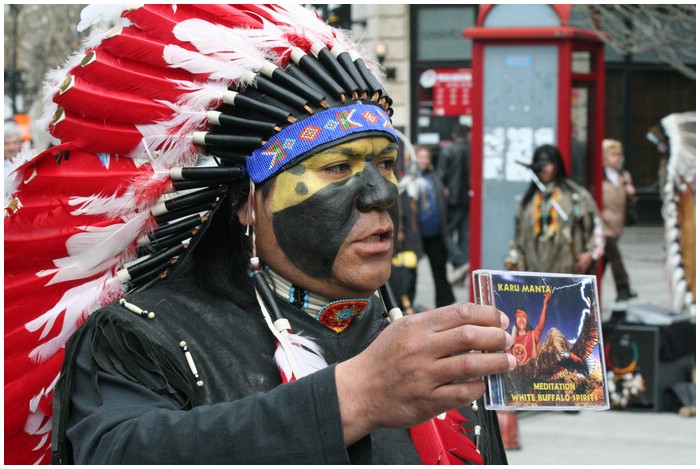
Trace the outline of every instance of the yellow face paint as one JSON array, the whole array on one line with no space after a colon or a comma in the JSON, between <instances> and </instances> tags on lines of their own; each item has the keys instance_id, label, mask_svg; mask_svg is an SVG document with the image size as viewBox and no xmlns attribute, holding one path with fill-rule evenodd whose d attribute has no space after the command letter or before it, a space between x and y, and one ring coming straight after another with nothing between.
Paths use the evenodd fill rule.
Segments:
<instances>
[{"instance_id":1,"label":"yellow face paint","mask_svg":"<svg viewBox=\"0 0 700 469\"><path fill-rule=\"evenodd\" d=\"M271 208L273 213L298 204L306 200L328 185L333 184L342 184L367 169L369 164L375 166L381 175L391 184L399 186L393 171L398 152L398 146L390 140L384 137L368 137L353 140L334 146L304 160L280 174L276 178L271 204Z\"/></svg>"}]
</instances>

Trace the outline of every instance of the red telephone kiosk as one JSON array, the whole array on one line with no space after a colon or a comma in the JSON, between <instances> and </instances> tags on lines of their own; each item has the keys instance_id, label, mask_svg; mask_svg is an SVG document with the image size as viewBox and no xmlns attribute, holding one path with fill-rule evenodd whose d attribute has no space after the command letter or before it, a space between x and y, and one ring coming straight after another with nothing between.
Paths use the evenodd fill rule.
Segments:
<instances>
[{"instance_id":1,"label":"red telephone kiosk","mask_svg":"<svg viewBox=\"0 0 700 469\"><path fill-rule=\"evenodd\" d=\"M466 29L464 35L473 40L473 107L470 226L470 260L472 269L504 269L504 259L514 235L514 223L518 200L531 182L529 170L517 162L530 163L534 148L545 143L556 145L563 155L567 172L574 180L590 190L597 202L602 208L602 172L601 149L604 127L604 45L597 33L568 26L573 5L503 5L481 5L476 27Z\"/></svg>"},{"instance_id":2,"label":"red telephone kiosk","mask_svg":"<svg viewBox=\"0 0 700 469\"><path fill-rule=\"evenodd\" d=\"M604 52L602 39L592 31L579 29L569 26L572 5L481 5L476 27L466 29L464 35L473 40L472 149L471 161L470 260L472 269L504 269L504 257L515 234L515 217L519 200L532 180L529 170L519 163L530 164L534 149L543 144L553 144L561 150L567 172L572 179L589 189L602 209L602 172L601 149L604 127ZM504 445L508 449L520 448L516 412L499 411L498 416ZM602 271L599 267L599 285Z\"/></svg>"}]
</instances>

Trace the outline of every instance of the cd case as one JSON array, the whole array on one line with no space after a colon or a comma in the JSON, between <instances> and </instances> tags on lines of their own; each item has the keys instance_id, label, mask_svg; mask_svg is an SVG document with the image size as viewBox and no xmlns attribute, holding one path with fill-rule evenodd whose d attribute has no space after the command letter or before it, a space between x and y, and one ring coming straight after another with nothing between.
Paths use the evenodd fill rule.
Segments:
<instances>
[{"instance_id":1,"label":"cd case","mask_svg":"<svg viewBox=\"0 0 700 469\"><path fill-rule=\"evenodd\" d=\"M514 338L513 346L506 352L515 355L517 365L512 372L487 377L486 408L493 410L609 410L609 400L602 340L601 315L596 276L513 271L481 270L473 271L473 286L476 303L492 305L506 314L510 320L509 330Z\"/></svg>"}]
</instances>

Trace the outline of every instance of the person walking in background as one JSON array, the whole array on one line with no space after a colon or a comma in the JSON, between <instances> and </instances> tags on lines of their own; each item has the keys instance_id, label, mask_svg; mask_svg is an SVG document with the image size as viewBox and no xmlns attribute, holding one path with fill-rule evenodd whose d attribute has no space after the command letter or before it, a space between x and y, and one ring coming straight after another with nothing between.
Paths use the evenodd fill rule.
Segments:
<instances>
[{"instance_id":1,"label":"person walking in background","mask_svg":"<svg viewBox=\"0 0 700 469\"><path fill-rule=\"evenodd\" d=\"M522 199L516 216L515 243L520 259L517 269L530 271L585 274L593 272L596 261L602 257L604 246L600 216L594 200L588 191L567 177L561 154L557 148L551 145L542 145L535 150L530 168L534 174L533 181L526 191Z\"/></svg>"},{"instance_id":2,"label":"person walking in background","mask_svg":"<svg viewBox=\"0 0 700 469\"><path fill-rule=\"evenodd\" d=\"M5 175L6 177L9 170L14 167L13 161L20 152L22 147L21 129L14 121L10 120L4 122L4 151Z\"/></svg>"},{"instance_id":3,"label":"person walking in background","mask_svg":"<svg viewBox=\"0 0 700 469\"><path fill-rule=\"evenodd\" d=\"M408 174L401 178L399 182L400 193L398 202L399 216L397 231L397 242L396 253L392 259L392 271L390 279L390 284L404 311L409 315L418 312L422 309L414 304L417 284L417 272L418 262L423 256L422 240L418 220L418 199L417 180L413 174Z\"/></svg>"},{"instance_id":4,"label":"person walking in background","mask_svg":"<svg viewBox=\"0 0 700 469\"><path fill-rule=\"evenodd\" d=\"M429 147L418 145L415 149L419 173L418 182L418 218L424 253L428 256L430 264L435 288L435 307L450 305L456 301L452 288L447 278L447 266L448 258L446 222L446 207L444 193L444 188L433 167L432 152Z\"/></svg>"},{"instance_id":5,"label":"person walking in background","mask_svg":"<svg viewBox=\"0 0 700 469\"><path fill-rule=\"evenodd\" d=\"M636 297L637 293L631 289L629 276L625 268L618 244L625 225L626 201L627 197L635 197L636 193L630 173L622 169L624 159L623 146L619 140L605 139L602 143L604 173L603 186L603 200L604 206L602 215L603 223L603 231L605 238L605 246L603 260L603 273L608 264L610 265L617 293L617 301L624 301Z\"/></svg>"},{"instance_id":6,"label":"person walking in background","mask_svg":"<svg viewBox=\"0 0 700 469\"><path fill-rule=\"evenodd\" d=\"M452 284L462 283L466 278L470 266L468 254L469 250L469 223L470 157L471 127L457 123L453 129L452 135L454 142L443 150L437 162L437 173L444 186L447 207L446 238L450 264L454 267L449 279Z\"/></svg>"}]
</instances>

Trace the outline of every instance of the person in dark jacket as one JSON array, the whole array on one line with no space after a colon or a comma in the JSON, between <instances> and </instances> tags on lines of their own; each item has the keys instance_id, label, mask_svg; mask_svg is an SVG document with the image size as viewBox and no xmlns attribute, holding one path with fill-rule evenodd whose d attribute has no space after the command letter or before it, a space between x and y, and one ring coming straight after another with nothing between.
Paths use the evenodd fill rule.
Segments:
<instances>
[{"instance_id":1,"label":"person in dark jacket","mask_svg":"<svg viewBox=\"0 0 700 469\"><path fill-rule=\"evenodd\" d=\"M91 464L435 464L446 459L485 464L506 464L495 413L483 409L484 376L510 371L515 365L512 355L502 352L512 345L506 315L492 307L466 303L454 304L415 315L402 315L388 287L398 219L398 184L393 169L399 145L391 123L391 99L358 58L328 52L337 35L321 35L327 25L298 6L198 5L158 6L140 5L121 13L134 24L124 27L124 37L144 41L143 29L159 38L143 42L152 48L177 38L188 47L164 49L163 61L182 53L182 67L196 66L197 77L215 89L233 54L208 52L211 36L235 39L227 46L236 51L244 35L218 25L242 19L271 28L266 34L273 34L294 19L295 36L319 34L321 44L299 39L291 56L276 56L278 69L253 68L249 82L232 80L209 112L195 112L182 101L171 109L193 119L204 116L206 133L183 134L175 145L144 153L154 139L176 136L137 125L144 138L134 152L185 179L196 169L169 163L192 145L221 164L206 167L207 173L236 174L222 183L205 182L199 195L218 194L186 245L174 256L158 247L164 228L174 228L168 221L151 231L155 252L116 267L132 288L91 314L66 345L64 365L53 396L53 463ZM315 72L303 79L315 90L330 88L323 99L308 98L302 105L293 97L315 95L289 77L302 65ZM436 427L461 441L445 453L429 443ZM120 42L111 36L90 43L99 56L108 46L117 55ZM169 28L195 13L199 20L171 33ZM183 83L183 71L173 92L191 91L198 83ZM262 103L277 108L283 116L265 119ZM179 121L172 132L191 132L199 127ZM265 133L262 139L248 127L256 119ZM132 275L147 263L154 277ZM461 420L466 417L466 434L450 425ZM71 152L70 162L85 156L86 150ZM271 56L268 36L260 49ZM255 44L247 44L246 57L254 56ZM201 67L219 63L209 76ZM102 144L85 138L74 145ZM286 92L270 86L273 77ZM120 152L104 147L106 156Z\"/></svg>"},{"instance_id":2,"label":"person in dark jacket","mask_svg":"<svg viewBox=\"0 0 700 469\"><path fill-rule=\"evenodd\" d=\"M423 461L409 430L443 411L460 407L472 428L481 426L478 458L487 464L502 464L506 461L494 412L486 411L479 399L485 388L481 376L511 369L509 354L492 353L460 354L465 350L503 350L512 344L500 312L488 307L461 303L388 321L385 306L375 292L389 279L397 187L387 168L396 153L391 140L383 137L364 138L338 145L300 162L308 187L321 187L314 195L290 206L299 177L295 165L255 191L257 254L265 266L266 281L274 294L274 303L293 329L317 345L329 365L289 383L275 365L276 342L256 301L250 270L240 259L247 259L250 239L245 237L249 205L245 194L223 204L233 208L219 212L178 276L124 297L124 303L155 314L153 321L136 315L117 302L92 314L67 347L64 375L56 391L56 400L64 406L58 436L65 434L63 450L74 463L340 464L344 463L415 464ZM474 341L453 340L465 328Z\"/></svg>"},{"instance_id":3,"label":"person in dark jacket","mask_svg":"<svg viewBox=\"0 0 700 469\"><path fill-rule=\"evenodd\" d=\"M449 255L449 261L452 267L450 282L454 284L463 283L469 271L469 222L471 147L471 127L463 124L455 124L452 133L453 142L442 150L437 161L437 172L445 189L447 210L447 221L446 225L447 233L446 239Z\"/></svg>"},{"instance_id":4,"label":"person in dark jacket","mask_svg":"<svg viewBox=\"0 0 700 469\"><path fill-rule=\"evenodd\" d=\"M447 264L449 255L448 248L447 211L444 194L444 188L434 169L432 151L426 146L419 145L415 147L417 164L419 169L419 175L417 179L418 189L417 201L419 225L423 247L423 250L429 259L434 285L435 307L450 305L456 301L452 288L447 278Z\"/></svg>"}]
</instances>

